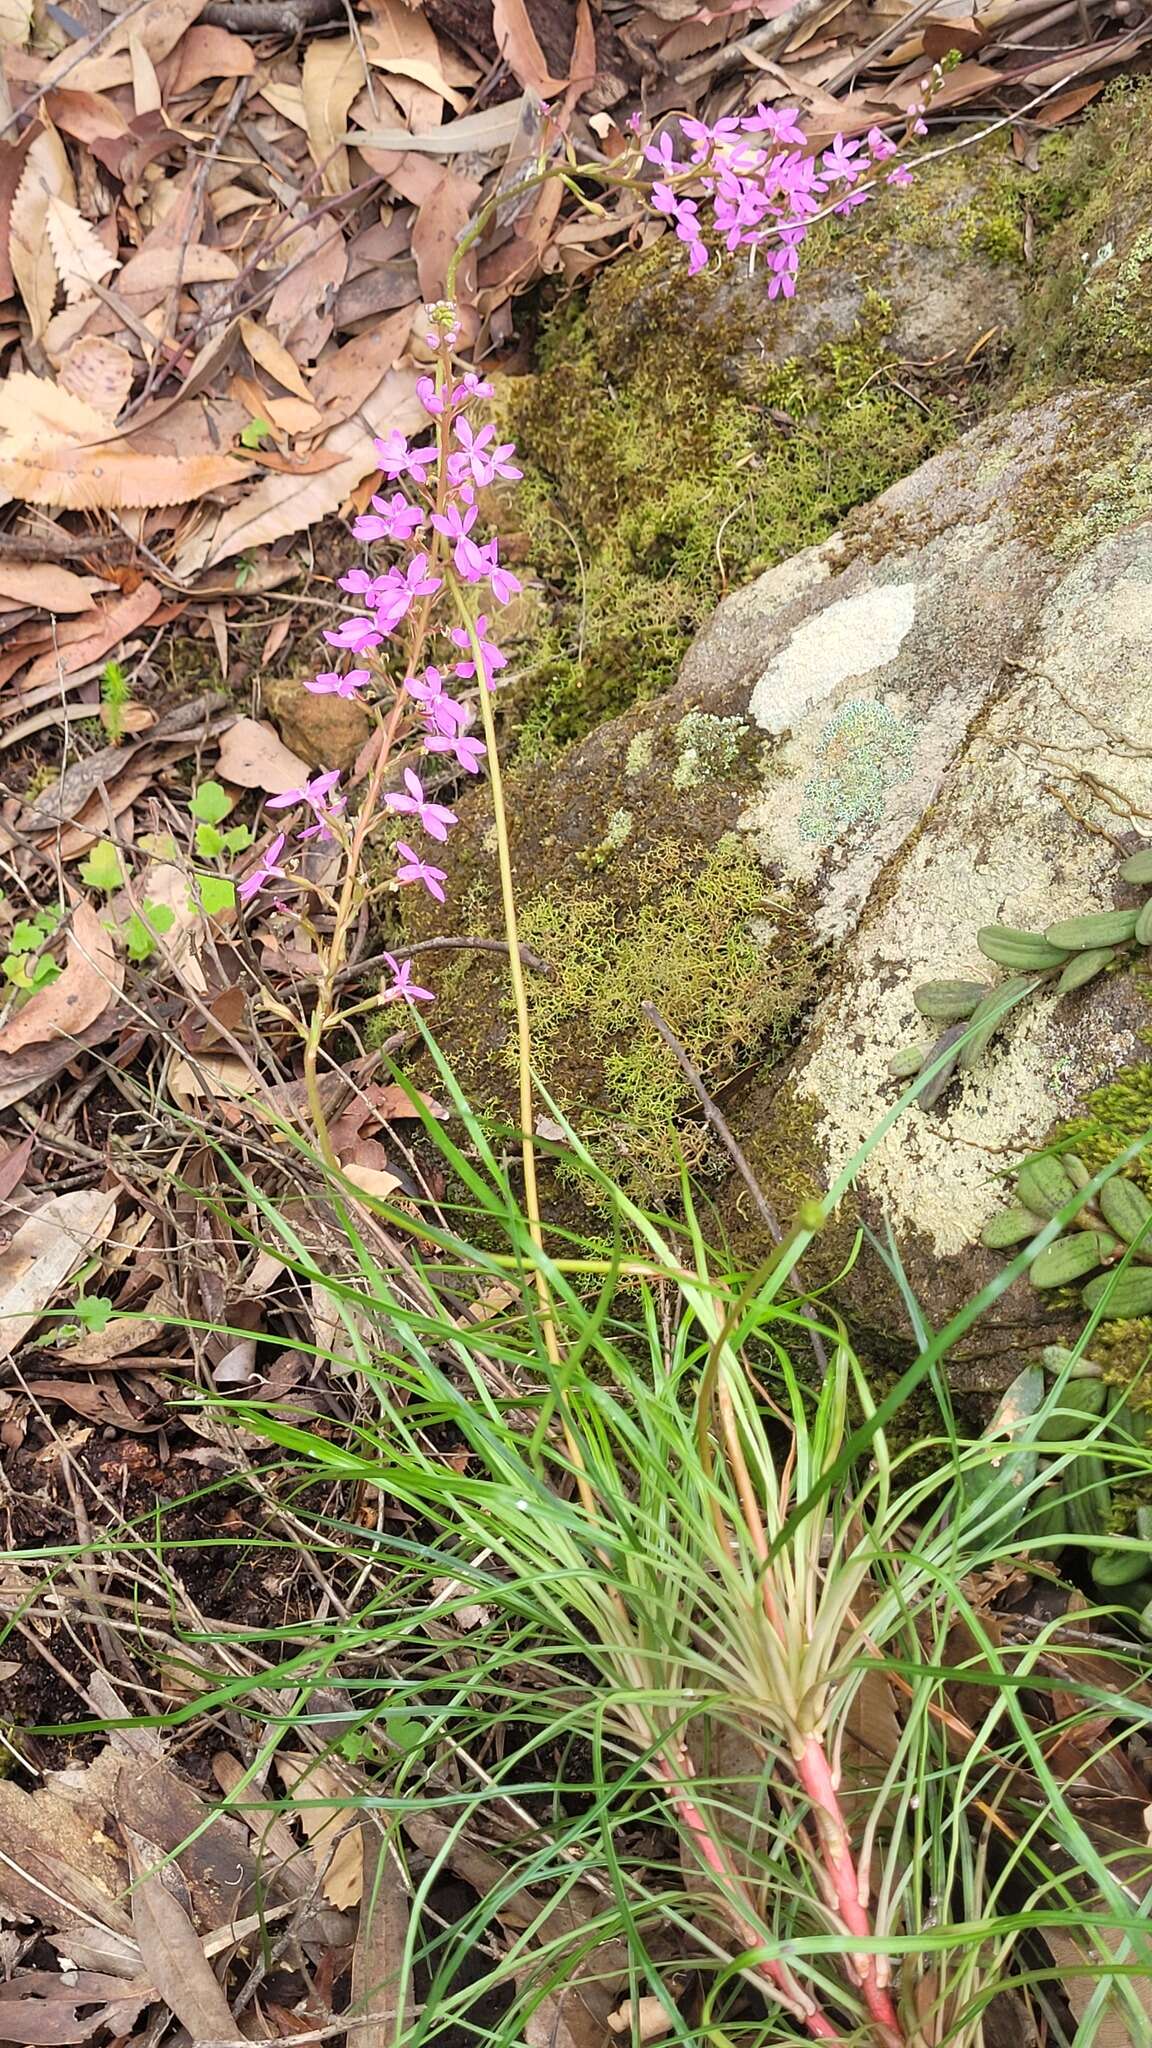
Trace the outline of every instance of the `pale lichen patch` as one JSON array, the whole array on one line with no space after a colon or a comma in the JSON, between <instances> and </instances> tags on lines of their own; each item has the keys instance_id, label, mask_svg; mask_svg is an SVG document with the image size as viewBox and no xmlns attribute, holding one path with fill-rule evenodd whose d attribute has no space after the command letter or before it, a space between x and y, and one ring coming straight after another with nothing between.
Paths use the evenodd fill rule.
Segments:
<instances>
[{"instance_id":1,"label":"pale lichen patch","mask_svg":"<svg viewBox=\"0 0 1152 2048\"><path fill-rule=\"evenodd\" d=\"M754 684L749 709L751 717L768 733L778 735L794 727L812 707L833 695L844 683L871 674L896 658L916 618L917 590L913 581L867 587L837 601L799 627Z\"/></svg>"}]
</instances>

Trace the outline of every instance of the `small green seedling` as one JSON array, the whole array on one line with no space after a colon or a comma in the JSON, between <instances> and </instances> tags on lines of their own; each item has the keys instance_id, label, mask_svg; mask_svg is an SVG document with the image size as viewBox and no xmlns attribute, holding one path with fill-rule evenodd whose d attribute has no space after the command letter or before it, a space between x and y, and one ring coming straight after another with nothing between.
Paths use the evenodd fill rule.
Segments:
<instances>
[{"instance_id":1,"label":"small green seedling","mask_svg":"<svg viewBox=\"0 0 1152 2048\"><path fill-rule=\"evenodd\" d=\"M56 906L44 906L33 913L31 918L19 920L14 927L8 941L8 952L2 963L3 975L12 988L23 993L34 993L50 985L60 976L61 968L43 948L59 926L61 913Z\"/></svg>"},{"instance_id":2,"label":"small green seedling","mask_svg":"<svg viewBox=\"0 0 1152 2048\"><path fill-rule=\"evenodd\" d=\"M122 928L121 935L129 958L136 963L145 962L157 949L156 939L165 935L175 923L176 913L169 905L148 902L141 913L132 912Z\"/></svg>"},{"instance_id":3,"label":"small green seedling","mask_svg":"<svg viewBox=\"0 0 1152 2048\"><path fill-rule=\"evenodd\" d=\"M110 840L100 840L93 848L86 860L79 865L79 876L89 887L110 895L123 886L125 877L119 854Z\"/></svg>"},{"instance_id":4,"label":"small green seedling","mask_svg":"<svg viewBox=\"0 0 1152 2048\"><path fill-rule=\"evenodd\" d=\"M131 687L122 665L114 660L109 660L102 669L100 689L102 723L108 738L113 744L119 744L124 735L124 709L131 699Z\"/></svg>"},{"instance_id":5,"label":"small green seedling","mask_svg":"<svg viewBox=\"0 0 1152 2048\"><path fill-rule=\"evenodd\" d=\"M252 418L241 431L239 437L242 447L252 450L259 450L264 442L271 438L273 430L269 422L261 418Z\"/></svg>"},{"instance_id":6,"label":"small green seedling","mask_svg":"<svg viewBox=\"0 0 1152 2048\"><path fill-rule=\"evenodd\" d=\"M208 917L236 907L236 886L229 877L194 870L193 879L193 888L189 896L190 907L200 910Z\"/></svg>"},{"instance_id":7,"label":"small green seedling","mask_svg":"<svg viewBox=\"0 0 1152 2048\"><path fill-rule=\"evenodd\" d=\"M222 832L218 827L233 805L222 784L209 780L194 791L190 804L191 814L196 821L195 842L197 854L204 859L217 859L244 851L252 842L252 832L243 823Z\"/></svg>"}]
</instances>

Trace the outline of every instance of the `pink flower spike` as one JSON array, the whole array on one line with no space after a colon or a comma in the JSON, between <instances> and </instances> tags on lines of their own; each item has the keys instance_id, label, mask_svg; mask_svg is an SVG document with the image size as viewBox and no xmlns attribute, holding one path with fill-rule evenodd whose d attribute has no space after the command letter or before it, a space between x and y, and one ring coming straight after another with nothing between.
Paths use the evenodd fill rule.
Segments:
<instances>
[{"instance_id":1,"label":"pink flower spike","mask_svg":"<svg viewBox=\"0 0 1152 2048\"><path fill-rule=\"evenodd\" d=\"M395 880L402 885L418 882L423 883L433 897L442 904L446 899L442 884L446 877L446 872L422 860L410 846L403 842L397 842L396 852L401 856L402 865L397 869Z\"/></svg>"},{"instance_id":2,"label":"pink flower spike","mask_svg":"<svg viewBox=\"0 0 1152 2048\"><path fill-rule=\"evenodd\" d=\"M483 551L484 571L490 582L493 594L500 604L505 605L516 595L522 591L523 586L517 577L498 563L498 541L494 538Z\"/></svg>"},{"instance_id":3,"label":"pink flower spike","mask_svg":"<svg viewBox=\"0 0 1152 2048\"><path fill-rule=\"evenodd\" d=\"M394 791L386 794L384 800L386 807L392 811L414 815L431 837L441 842L447 839L449 829L458 822L456 814L448 808L430 801L426 796L420 779L412 769L405 769L404 774L406 793Z\"/></svg>"},{"instance_id":4,"label":"pink flower spike","mask_svg":"<svg viewBox=\"0 0 1152 2048\"><path fill-rule=\"evenodd\" d=\"M485 756L487 749L484 743L465 734L451 736L440 734L428 734L423 741L425 751L431 754L442 753L452 753L460 767L469 774L478 774L481 759Z\"/></svg>"},{"instance_id":5,"label":"pink flower spike","mask_svg":"<svg viewBox=\"0 0 1152 2048\"><path fill-rule=\"evenodd\" d=\"M270 880L288 880L285 869L277 865L286 842L286 834L280 833L273 838L261 856L257 865L239 884L237 893L241 902L245 904L251 901Z\"/></svg>"},{"instance_id":6,"label":"pink flower spike","mask_svg":"<svg viewBox=\"0 0 1152 2048\"><path fill-rule=\"evenodd\" d=\"M866 140L874 160L879 163L896 153L897 144L878 127L874 125L868 132Z\"/></svg>"},{"instance_id":7,"label":"pink flower spike","mask_svg":"<svg viewBox=\"0 0 1152 2048\"><path fill-rule=\"evenodd\" d=\"M304 684L304 689L313 694L333 694L346 699L353 699L360 688L371 681L371 672L366 669L353 669L342 675L337 672L322 672Z\"/></svg>"},{"instance_id":8,"label":"pink flower spike","mask_svg":"<svg viewBox=\"0 0 1152 2048\"><path fill-rule=\"evenodd\" d=\"M414 984L411 978L413 970L411 961L398 962L392 955L385 953L382 957L394 976L391 987L381 988L380 999L383 1004L398 1001L418 1002L435 1000L433 992Z\"/></svg>"}]
</instances>

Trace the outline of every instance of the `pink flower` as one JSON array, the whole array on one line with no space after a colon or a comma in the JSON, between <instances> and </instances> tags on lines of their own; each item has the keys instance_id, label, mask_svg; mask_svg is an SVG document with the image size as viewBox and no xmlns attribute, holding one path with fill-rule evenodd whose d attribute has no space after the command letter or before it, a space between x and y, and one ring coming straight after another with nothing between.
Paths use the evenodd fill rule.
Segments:
<instances>
[{"instance_id":1,"label":"pink flower","mask_svg":"<svg viewBox=\"0 0 1152 2048\"><path fill-rule=\"evenodd\" d=\"M767 132L777 143L794 143L803 145L806 140L805 132L798 125L799 110L795 107L773 108L759 102L753 115L745 117L741 124L746 133Z\"/></svg>"},{"instance_id":2,"label":"pink flower","mask_svg":"<svg viewBox=\"0 0 1152 2048\"><path fill-rule=\"evenodd\" d=\"M317 822L299 832L298 836L303 842L317 837L322 843L331 841L330 821L345 811L347 799L344 794L328 802L340 779L340 771L326 771L298 788L270 798L267 805L270 810L287 808L298 805L308 806Z\"/></svg>"},{"instance_id":3,"label":"pink flower","mask_svg":"<svg viewBox=\"0 0 1152 2048\"><path fill-rule=\"evenodd\" d=\"M397 869L395 880L402 885L418 882L423 883L433 897L442 904L446 899L442 884L446 877L446 871L422 860L416 852L404 842L397 842L396 852L401 856L402 865Z\"/></svg>"},{"instance_id":4,"label":"pink flower","mask_svg":"<svg viewBox=\"0 0 1152 2048\"><path fill-rule=\"evenodd\" d=\"M665 130L655 142L647 145L643 153L645 160L658 167L666 178L684 170L688 167L676 157L675 150L670 134Z\"/></svg>"},{"instance_id":5,"label":"pink flower","mask_svg":"<svg viewBox=\"0 0 1152 2048\"><path fill-rule=\"evenodd\" d=\"M454 406L465 402L469 399L484 400L494 396L494 386L472 371L467 371L452 392L452 402Z\"/></svg>"},{"instance_id":6,"label":"pink flower","mask_svg":"<svg viewBox=\"0 0 1152 2048\"><path fill-rule=\"evenodd\" d=\"M451 753L461 768L469 774L478 774L480 761L488 751L483 742L461 733L451 734L430 733L425 736L423 743L425 751L431 754Z\"/></svg>"},{"instance_id":7,"label":"pink flower","mask_svg":"<svg viewBox=\"0 0 1152 2048\"><path fill-rule=\"evenodd\" d=\"M430 376L424 376L417 380L416 393L426 412L435 417L440 415L444 412L446 401L444 393L438 390L435 379Z\"/></svg>"},{"instance_id":8,"label":"pink flower","mask_svg":"<svg viewBox=\"0 0 1152 2048\"><path fill-rule=\"evenodd\" d=\"M428 556L423 552L412 557L406 568L392 567L378 581L373 601L377 607L376 617L384 632L392 632L405 616L418 596L432 595L442 587L442 579L427 574Z\"/></svg>"},{"instance_id":9,"label":"pink flower","mask_svg":"<svg viewBox=\"0 0 1152 2048\"><path fill-rule=\"evenodd\" d=\"M450 809L429 800L426 796L420 779L412 769L406 769L403 774L407 792L388 792L384 798L385 806L394 812L412 814L430 836L442 843L447 839L449 829L458 822L456 814Z\"/></svg>"},{"instance_id":10,"label":"pink flower","mask_svg":"<svg viewBox=\"0 0 1152 2048\"><path fill-rule=\"evenodd\" d=\"M911 185L914 181L913 172L905 165L899 165L887 173L886 182L890 185L899 187Z\"/></svg>"},{"instance_id":11,"label":"pink flower","mask_svg":"<svg viewBox=\"0 0 1152 2048\"><path fill-rule=\"evenodd\" d=\"M325 630L323 637L332 646L349 649L358 654L371 650L379 646L390 626L383 624L378 616L354 615L342 621L336 630Z\"/></svg>"},{"instance_id":12,"label":"pink flower","mask_svg":"<svg viewBox=\"0 0 1152 2048\"><path fill-rule=\"evenodd\" d=\"M304 688L312 694L334 694L346 699L354 699L357 691L371 680L371 672L366 669L353 669L342 675L337 672L322 672L304 683Z\"/></svg>"},{"instance_id":13,"label":"pink flower","mask_svg":"<svg viewBox=\"0 0 1152 2048\"><path fill-rule=\"evenodd\" d=\"M434 528L453 542L453 560L458 573L469 582L481 581L486 572L485 554L469 536L478 515L476 504L467 504L463 511L458 503L452 503L445 514L431 514L431 521Z\"/></svg>"},{"instance_id":14,"label":"pink flower","mask_svg":"<svg viewBox=\"0 0 1152 2048\"><path fill-rule=\"evenodd\" d=\"M459 418L453 422L453 433L461 445L461 450L449 456L448 469L452 482L459 485L469 478L480 489L489 486L497 475L510 480L519 480L523 473L506 459L516 451L512 442L489 447L496 432L494 425L488 424L475 431L467 418Z\"/></svg>"},{"instance_id":15,"label":"pink flower","mask_svg":"<svg viewBox=\"0 0 1152 2048\"><path fill-rule=\"evenodd\" d=\"M287 873L277 864L286 842L286 834L280 833L273 838L259 860L257 865L238 885L238 897L244 905L251 901L270 880L288 880Z\"/></svg>"},{"instance_id":16,"label":"pink flower","mask_svg":"<svg viewBox=\"0 0 1152 2048\"><path fill-rule=\"evenodd\" d=\"M424 484L428 470L434 467L437 459L437 449L432 443L418 448L410 448L406 437L394 428L387 437L375 439L375 450L382 472L394 480L403 474L409 474L417 484Z\"/></svg>"},{"instance_id":17,"label":"pink flower","mask_svg":"<svg viewBox=\"0 0 1152 2048\"><path fill-rule=\"evenodd\" d=\"M507 665L507 657L495 644L487 640L486 636L489 622L486 614L479 614L475 621L475 630L485 682L492 689L494 673ZM456 646L471 655L472 649L472 638L465 627L453 627L450 636ZM476 663L470 658L455 664L455 675L464 678L476 675Z\"/></svg>"},{"instance_id":18,"label":"pink flower","mask_svg":"<svg viewBox=\"0 0 1152 2048\"><path fill-rule=\"evenodd\" d=\"M425 516L420 509L411 505L399 491L389 499L376 495L370 500L376 511L361 515L353 521L351 530L355 538L367 542L384 539L395 542L405 542L423 526Z\"/></svg>"},{"instance_id":19,"label":"pink flower","mask_svg":"<svg viewBox=\"0 0 1152 2048\"><path fill-rule=\"evenodd\" d=\"M494 537L480 553L483 572L490 582L493 594L501 605L507 604L513 596L520 593L523 587L519 579L506 568L501 566L498 559L498 540Z\"/></svg>"},{"instance_id":20,"label":"pink flower","mask_svg":"<svg viewBox=\"0 0 1152 2048\"><path fill-rule=\"evenodd\" d=\"M846 141L843 135L836 135L830 149L824 152L821 161L824 169L830 177L843 180L853 183L867 166L867 160L856 162L852 161L861 147L859 140Z\"/></svg>"},{"instance_id":21,"label":"pink flower","mask_svg":"<svg viewBox=\"0 0 1152 2048\"><path fill-rule=\"evenodd\" d=\"M395 978L389 988L381 988L380 999L383 1004L398 1001L418 1002L435 1000L433 992L414 984L411 978L413 970L411 961L398 962L392 955L386 953L382 956Z\"/></svg>"},{"instance_id":22,"label":"pink flower","mask_svg":"<svg viewBox=\"0 0 1152 2048\"><path fill-rule=\"evenodd\" d=\"M897 145L878 126L873 126L868 132L866 139L873 158L878 164L896 153Z\"/></svg>"}]
</instances>

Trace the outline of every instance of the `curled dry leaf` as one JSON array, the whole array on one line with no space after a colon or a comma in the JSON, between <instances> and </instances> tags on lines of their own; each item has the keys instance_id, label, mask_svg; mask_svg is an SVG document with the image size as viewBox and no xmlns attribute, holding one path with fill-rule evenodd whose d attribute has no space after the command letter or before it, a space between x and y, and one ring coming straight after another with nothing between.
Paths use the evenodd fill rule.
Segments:
<instances>
[{"instance_id":1,"label":"curled dry leaf","mask_svg":"<svg viewBox=\"0 0 1152 2048\"><path fill-rule=\"evenodd\" d=\"M288 390L309 403L310 394L295 360L279 340L257 321L242 315L239 324L241 337L253 361Z\"/></svg>"},{"instance_id":2,"label":"curled dry leaf","mask_svg":"<svg viewBox=\"0 0 1152 2048\"><path fill-rule=\"evenodd\" d=\"M92 288L120 266L118 258L110 252L78 209L53 193L48 200L46 215L46 230L57 272L70 305L92 297Z\"/></svg>"},{"instance_id":3,"label":"curled dry leaf","mask_svg":"<svg viewBox=\"0 0 1152 2048\"><path fill-rule=\"evenodd\" d=\"M153 1987L147 1982L126 1983L112 1974L80 1970L65 1978L51 1970L19 1971L13 1979L0 1984L0 2034L6 2043L29 2044L29 2048L68 2048L106 2031L119 2038L130 2034L143 2008L154 1999Z\"/></svg>"},{"instance_id":4,"label":"curled dry leaf","mask_svg":"<svg viewBox=\"0 0 1152 2048\"><path fill-rule=\"evenodd\" d=\"M82 900L74 909L64 968L58 979L37 993L0 1028L0 1054L6 1055L30 1045L64 1037L72 1038L96 1021L123 986L123 966L118 962L112 939L89 904Z\"/></svg>"},{"instance_id":5,"label":"curled dry leaf","mask_svg":"<svg viewBox=\"0 0 1152 2048\"><path fill-rule=\"evenodd\" d=\"M221 780L249 789L258 789L269 795L282 795L301 786L309 777L309 765L286 747L271 724L244 717L237 720L221 738L217 769Z\"/></svg>"},{"instance_id":6,"label":"curled dry leaf","mask_svg":"<svg viewBox=\"0 0 1152 2048\"><path fill-rule=\"evenodd\" d=\"M47 232L48 210L54 197L75 208L76 190L64 146L55 128L48 125L30 143L10 212L8 252L12 272L29 316L33 341L42 336L51 316L58 285L56 262Z\"/></svg>"},{"instance_id":7,"label":"curled dry leaf","mask_svg":"<svg viewBox=\"0 0 1152 2048\"><path fill-rule=\"evenodd\" d=\"M116 1210L116 1197L102 1190L78 1190L51 1198L22 1224L0 1256L0 1358L9 1357L41 1318L56 1293L111 1230Z\"/></svg>"}]
</instances>

